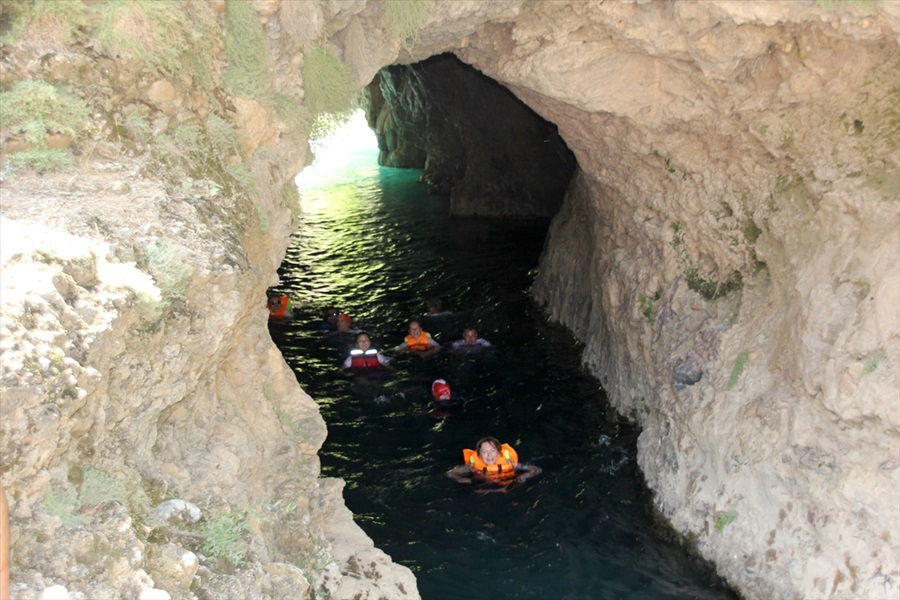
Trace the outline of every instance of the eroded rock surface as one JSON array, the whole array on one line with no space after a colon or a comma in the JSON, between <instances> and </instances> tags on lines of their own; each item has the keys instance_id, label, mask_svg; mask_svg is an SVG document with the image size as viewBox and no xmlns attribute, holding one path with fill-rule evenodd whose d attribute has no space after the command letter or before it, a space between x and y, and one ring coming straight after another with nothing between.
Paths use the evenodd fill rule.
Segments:
<instances>
[{"instance_id":1,"label":"eroded rock surface","mask_svg":"<svg viewBox=\"0 0 900 600\"><path fill-rule=\"evenodd\" d=\"M314 402L302 391L268 336L263 300L293 230L289 180L307 161L309 86L301 70L314 48L326 48L345 64L360 90L383 68L449 52L500 83L559 131L579 166L549 238L533 295L586 343L585 362L601 379L616 407L642 424L638 458L661 512L747 597L896 598L900 584L900 255L897 87L900 4L887 0L868 3L738 2L447 1L428 3L421 26L398 34L381 1L301 2L258 0L173 3L171 10L189 10L203 68L189 77L83 39L101 20L91 11L76 34L28 30L18 43L3 45L2 84L36 78L70 90L90 106L89 122L71 146L77 167L42 179L3 170L0 462L14 522L14 595L27 599L56 584L86 597L152 595L166 581L170 597L417 596L414 578L362 539L340 499L341 483L320 478L316 454L326 432ZM221 527L239 515L242 567L202 550L211 531L165 530L141 519L152 506L171 497L193 501ZM191 548L200 562L187 590L173 544ZM257 51L236 53L225 31L245 32ZM183 144L199 134L216 152L185 153ZM236 65L266 84L252 87L227 67Z\"/></svg>"}]
</instances>

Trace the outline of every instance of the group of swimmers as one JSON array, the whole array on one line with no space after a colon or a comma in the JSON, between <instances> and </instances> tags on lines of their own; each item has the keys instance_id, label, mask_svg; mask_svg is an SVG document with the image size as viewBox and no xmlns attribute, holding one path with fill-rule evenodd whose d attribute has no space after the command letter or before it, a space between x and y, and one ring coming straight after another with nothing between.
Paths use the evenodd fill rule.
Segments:
<instances>
[{"instance_id":1,"label":"group of swimmers","mask_svg":"<svg viewBox=\"0 0 900 600\"><path fill-rule=\"evenodd\" d=\"M541 469L537 466L519 462L517 453L511 446L487 435L476 442L475 449L463 449L463 464L451 470L447 475L460 483L486 483L490 485L480 487L478 492L506 491L509 484L524 481L541 473ZM340 367L346 371L356 373L363 373L375 370L393 370L391 359L372 347L371 336L364 330L353 330L352 318L335 307L328 307L319 328L331 335L353 336L353 344ZM423 329L420 321L415 319L408 322L408 332L402 343L394 348L395 352L413 354L424 357L435 354L441 350L441 344ZM462 338L449 344L452 350L459 353L475 352L492 348L492 344L480 336L475 325L468 324L463 327ZM448 406L455 402L456 398L445 379L437 379L432 382L431 390L435 405ZM429 315L439 314L440 306L433 299L428 305ZM290 303L290 298L284 297L274 307L278 309ZM281 318L273 309L273 303L270 295L269 305L270 317Z\"/></svg>"}]
</instances>

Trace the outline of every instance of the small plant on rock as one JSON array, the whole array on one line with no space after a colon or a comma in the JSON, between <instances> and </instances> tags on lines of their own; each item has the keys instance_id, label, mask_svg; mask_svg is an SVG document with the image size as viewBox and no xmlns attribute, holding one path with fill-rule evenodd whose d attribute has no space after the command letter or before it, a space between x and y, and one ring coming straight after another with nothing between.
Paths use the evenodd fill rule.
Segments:
<instances>
[{"instance_id":1,"label":"small plant on rock","mask_svg":"<svg viewBox=\"0 0 900 600\"><path fill-rule=\"evenodd\" d=\"M428 8L424 0L383 0L382 5L384 23L388 33L391 38L400 40L405 49L409 52L412 46L419 41L419 31L427 18Z\"/></svg>"},{"instance_id":2,"label":"small plant on rock","mask_svg":"<svg viewBox=\"0 0 900 600\"><path fill-rule=\"evenodd\" d=\"M655 321L654 310L655 302L659 300L660 296L660 292L658 291L652 296L647 296L642 293L638 295L638 306L639 310L649 324L653 325Z\"/></svg>"},{"instance_id":3,"label":"small plant on rock","mask_svg":"<svg viewBox=\"0 0 900 600\"><path fill-rule=\"evenodd\" d=\"M242 536L247 529L247 525L243 516L236 515L229 513L224 513L204 522L200 528L200 533L203 537L202 550L209 556L215 559L225 559L234 567L240 566L246 556L248 549L247 545Z\"/></svg>"},{"instance_id":4,"label":"small plant on rock","mask_svg":"<svg viewBox=\"0 0 900 600\"><path fill-rule=\"evenodd\" d=\"M7 91L0 93L0 123L9 134L20 138L35 149L48 150L48 135L68 136L73 141L77 139L88 117L88 107L82 100L61 88L43 81L22 80L17 82Z\"/></svg>"},{"instance_id":5,"label":"small plant on rock","mask_svg":"<svg viewBox=\"0 0 900 600\"><path fill-rule=\"evenodd\" d=\"M749 350L743 349L736 358L734 365L726 385L726 389L729 391L735 387L745 369L749 355Z\"/></svg>"},{"instance_id":6,"label":"small plant on rock","mask_svg":"<svg viewBox=\"0 0 900 600\"><path fill-rule=\"evenodd\" d=\"M729 511L719 511L716 515L715 529L721 533L727 526L736 520L738 515L736 511L731 510Z\"/></svg>"}]
</instances>

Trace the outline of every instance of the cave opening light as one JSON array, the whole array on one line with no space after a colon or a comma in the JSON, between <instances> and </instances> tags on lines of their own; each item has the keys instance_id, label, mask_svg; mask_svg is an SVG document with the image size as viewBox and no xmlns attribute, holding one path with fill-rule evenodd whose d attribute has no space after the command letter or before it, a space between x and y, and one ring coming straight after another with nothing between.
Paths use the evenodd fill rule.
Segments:
<instances>
[{"instance_id":1,"label":"cave opening light","mask_svg":"<svg viewBox=\"0 0 900 600\"><path fill-rule=\"evenodd\" d=\"M326 136L316 139L311 139L309 143L315 157L314 161L300 172L294 180L300 190L325 187L329 184L355 177L354 173L361 168L377 168L378 147L375 132L369 128L363 109L356 109L348 120L336 128Z\"/></svg>"}]
</instances>

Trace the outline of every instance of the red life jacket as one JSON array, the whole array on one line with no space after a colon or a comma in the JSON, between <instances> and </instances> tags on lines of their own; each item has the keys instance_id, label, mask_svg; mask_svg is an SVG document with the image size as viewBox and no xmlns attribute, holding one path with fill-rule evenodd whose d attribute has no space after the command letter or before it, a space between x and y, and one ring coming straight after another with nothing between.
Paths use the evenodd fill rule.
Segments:
<instances>
[{"instance_id":1,"label":"red life jacket","mask_svg":"<svg viewBox=\"0 0 900 600\"><path fill-rule=\"evenodd\" d=\"M379 368L382 366L378 358L376 349L372 348L369 349L364 352L360 349L356 348L350 351L350 357L351 359L350 368Z\"/></svg>"},{"instance_id":2,"label":"red life jacket","mask_svg":"<svg viewBox=\"0 0 900 600\"><path fill-rule=\"evenodd\" d=\"M497 463L489 466L485 464L475 450L467 449L462 450L465 464L477 472L481 473L492 479L506 479L515 476L514 468L518 461L517 453L512 447L504 443L501 448Z\"/></svg>"}]
</instances>

